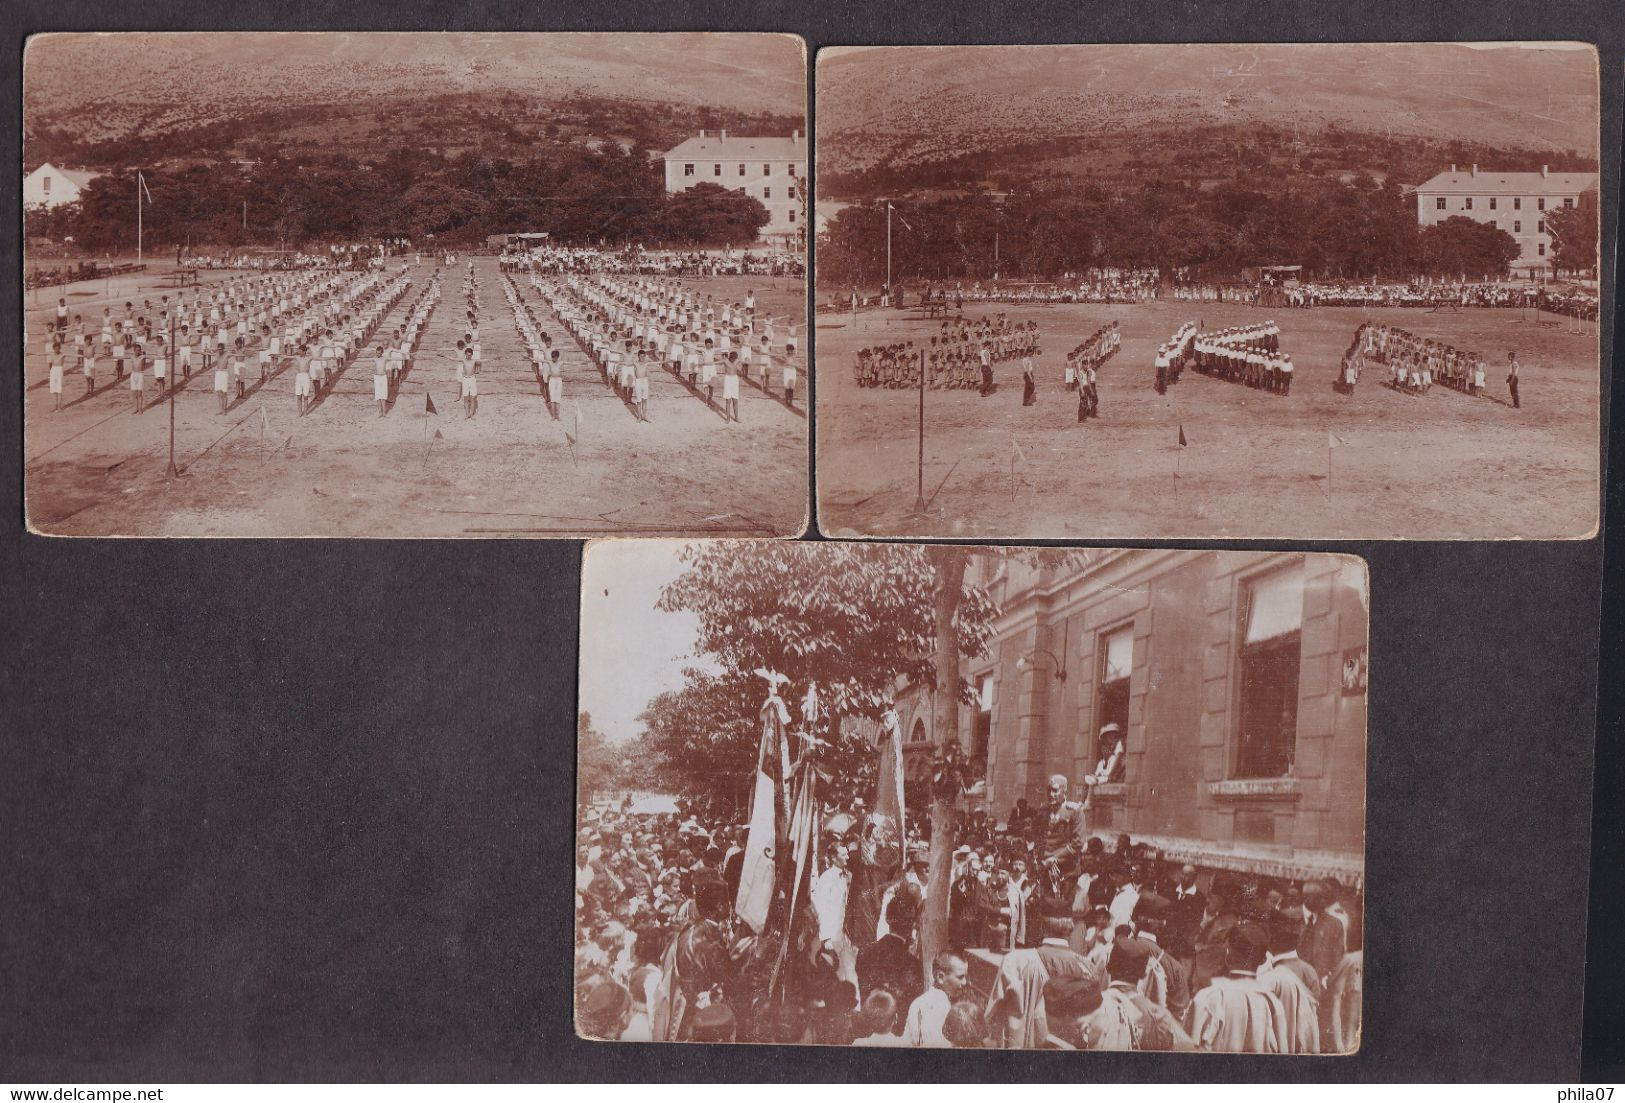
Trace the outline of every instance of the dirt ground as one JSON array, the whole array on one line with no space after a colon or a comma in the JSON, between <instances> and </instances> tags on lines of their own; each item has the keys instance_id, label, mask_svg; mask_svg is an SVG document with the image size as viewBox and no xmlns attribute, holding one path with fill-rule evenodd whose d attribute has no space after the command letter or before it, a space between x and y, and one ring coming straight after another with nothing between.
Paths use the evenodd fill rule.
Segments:
<instances>
[{"instance_id":1,"label":"dirt ground","mask_svg":"<svg viewBox=\"0 0 1625 1103\"><path fill-rule=\"evenodd\" d=\"M564 353L563 418L552 418L526 359L493 257L478 257L484 363L477 417L465 420L450 353L460 332L462 269L442 269L442 297L426 327L416 357L385 417L378 417L367 367L353 364L306 417L297 414L291 372L283 371L220 414L210 378L197 372L178 389L174 410L177 479L167 477L170 406L160 401L135 414L127 380L114 382L110 365L100 365L96 391L85 397L82 379L69 365L62 411L53 411L40 335L60 296L88 320L99 320L103 306L175 294L162 265L133 277L43 289L25 295L25 486L29 524L52 535L450 537L692 534L793 537L806 527L808 466L804 384L794 411L750 385L741 387L740 424L730 424L665 371L651 376L650 423L637 421L527 285L538 318ZM760 311L805 318L805 282L761 277L719 277L691 282L730 302L755 289ZM565 436L580 408L580 436L572 448ZM414 288L429 276L427 264L414 274ZM426 414L426 394L439 412ZM205 272L206 284L226 277Z\"/></svg>"},{"instance_id":2,"label":"dirt ground","mask_svg":"<svg viewBox=\"0 0 1625 1103\"><path fill-rule=\"evenodd\" d=\"M1201 538L1575 538L1594 530L1598 503L1599 350L1594 322L1577 335L1572 320L1485 308L1442 314L1407 308L1325 308L1267 311L1248 305L1160 301L1147 304L1005 307L1015 321L1038 320L1043 343L1037 406L1022 408L1020 361L996 366L997 393L927 390L925 400L924 515L916 514L919 391L857 388L852 376L857 349L909 338L925 345L941 323L894 311L824 316L818 320L817 470L820 530L831 536L1082 539ZM1274 317L1296 368L1291 395L1280 397L1188 372L1162 397L1154 392L1152 363L1156 347L1187 320L1211 329ZM1395 392L1369 369L1352 396L1332 390L1341 354L1367 317L1485 354L1489 394L1473 397L1437 385L1422 397ZM1062 381L1065 353L1112 319L1120 322L1122 346L1099 375L1101 417L1081 425ZM1504 381L1507 351L1519 353L1522 409L1512 408ZM1000 309L966 306L971 317Z\"/></svg>"}]
</instances>

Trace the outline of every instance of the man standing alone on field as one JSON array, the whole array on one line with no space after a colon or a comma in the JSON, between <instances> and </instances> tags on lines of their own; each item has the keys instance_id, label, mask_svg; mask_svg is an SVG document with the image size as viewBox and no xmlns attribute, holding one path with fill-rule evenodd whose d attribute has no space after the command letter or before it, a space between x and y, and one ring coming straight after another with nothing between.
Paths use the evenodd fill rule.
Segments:
<instances>
[{"instance_id":1,"label":"man standing alone on field","mask_svg":"<svg viewBox=\"0 0 1625 1103\"><path fill-rule=\"evenodd\" d=\"M1519 389L1519 365L1515 350L1508 353L1509 367L1509 372L1507 379L1512 404L1515 408L1520 408Z\"/></svg>"}]
</instances>

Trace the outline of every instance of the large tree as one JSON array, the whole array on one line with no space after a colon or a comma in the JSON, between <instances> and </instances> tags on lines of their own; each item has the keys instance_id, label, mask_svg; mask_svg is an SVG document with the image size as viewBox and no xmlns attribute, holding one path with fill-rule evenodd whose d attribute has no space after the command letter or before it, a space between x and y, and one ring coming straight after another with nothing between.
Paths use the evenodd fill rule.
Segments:
<instances>
[{"instance_id":1,"label":"large tree","mask_svg":"<svg viewBox=\"0 0 1625 1103\"><path fill-rule=\"evenodd\" d=\"M1420 262L1424 270L1433 275L1479 277L1504 275L1520 254L1520 247L1511 235L1491 224L1460 216L1453 216L1421 230L1419 237Z\"/></svg>"},{"instance_id":2,"label":"large tree","mask_svg":"<svg viewBox=\"0 0 1625 1103\"><path fill-rule=\"evenodd\" d=\"M1581 274L1593 272L1597 266L1599 225L1596 190L1591 190L1582 194L1576 206L1551 210L1546 215L1546 227L1553 241L1552 267L1557 271Z\"/></svg>"},{"instance_id":3,"label":"large tree","mask_svg":"<svg viewBox=\"0 0 1625 1103\"><path fill-rule=\"evenodd\" d=\"M921 687L930 695L936 756L930 813L931 833L926 909L920 926L924 967L946 943L948 887L957 803L967 777L959 770L959 706L971 690L959 673L962 658L981 653L991 636L997 608L983 587L965 584L970 552L952 546L711 543L691 546L681 553L690 568L662 593L660 608L694 612L699 618L697 649L713 656L723 669L722 682L747 683L758 666L787 676L796 692L815 681L833 717L825 736L838 730L840 715L879 716L903 685ZM734 770L749 771L755 743L748 727L733 738L743 761ZM1067 553L1033 552L1027 556L1039 563L1066 559ZM754 724L754 708L743 702L737 706ZM660 710L675 710L679 703L666 700Z\"/></svg>"}]
</instances>

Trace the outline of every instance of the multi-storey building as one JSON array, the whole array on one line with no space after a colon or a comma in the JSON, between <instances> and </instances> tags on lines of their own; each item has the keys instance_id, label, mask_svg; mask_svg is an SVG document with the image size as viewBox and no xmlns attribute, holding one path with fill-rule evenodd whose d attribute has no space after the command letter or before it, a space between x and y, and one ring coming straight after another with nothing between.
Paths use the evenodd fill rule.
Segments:
<instances>
[{"instance_id":1,"label":"multi-storey building","mask_svg":"<svg viewBox=\"0 0 1625 1103\"><path fill-rule=\"evenodd\" d=\"M1119 737L1108 728L1121 732L1122 752L1108 780L1094 788L1089 827L1108 841L1123 832L1174 860L1284 877L1334 876L1346 882L1362 877L1365 823L1367 588L1363 564L1332 554L1146 550L1079 552L1084 562L1061 568L1035 567L1018 558L974 557L966 582L988 587L1002 611L987 655L961 664L978 702L960 709L959 742L985 777L975 790L995 822L1005 819L1018 797L1041 805L1051 774L1066 774L1075 799L1083 796L1082 779L1108 761ZM933 736L928 696L906 692L898 706L913 778L928 768Z\"/></svg>"},{"instance_id":2,"label":"multi-storey building","mask_svg":"<svg viewBox=\"0 0 1625 1103\"><path fill-rule=\"evenodd\" d=\"M1550 172L1546 165L1537 172L1481 172L1477 163L1462 172L1453 164L1448 172L1441 172L1416 188L1418 222L1424 228L1454 217L1465 217L1497 226L1518 241L1521 252L1513 267L1517 269L1549 269L1554 242L1546 222L1547 211L1578 205L1586 193L1597 190L1598 174L1583 172Z\"/></svg>"},{"instance_id":3,"label":"multi-storey building","mask_svg":"<svg viewBox=\"0 0 1625 1103\"><path fill-rule=\"evenodd\" d=\"M792 239L803 233L804 191L807 186L807 142L800 130L787 137L760 137L730 136L726 129L712 133L702 130L663 155L667 193L681 192L705 182L744 192L762 202L770 217L759 233L763 239Z\"/></svg>"}]
</instances>

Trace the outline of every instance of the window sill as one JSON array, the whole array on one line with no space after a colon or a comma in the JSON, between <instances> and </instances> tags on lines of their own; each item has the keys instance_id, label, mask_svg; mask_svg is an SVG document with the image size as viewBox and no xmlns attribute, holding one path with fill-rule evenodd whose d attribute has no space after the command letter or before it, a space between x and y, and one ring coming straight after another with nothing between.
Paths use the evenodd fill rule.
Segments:
<instances>
[{"instance_id":1,"label":"window sill","mask_svg":"<svg viewBox=\"0 0 1625 1103\"><path fill-rule=\"evenodd\" d=\"M1209 795L1220 800L1273 799L1295 800L1302 796L1300 781L1293 777L1259 779L1234 779L1207 783Z\"/></svg>"},{"instance_id":2,"label":"window sill","mask_svg":"<svg viewBox=\"0 0 1625 1103\"><path fill-rule=\"evenodd\" d=\"M1103 783L1093 787L1093 795L1095 800L1109 800L1120 801L1126 799L1128 788L1125 782Z\"/></svg>"}]
</instances>

